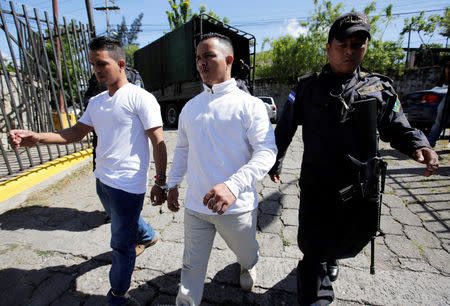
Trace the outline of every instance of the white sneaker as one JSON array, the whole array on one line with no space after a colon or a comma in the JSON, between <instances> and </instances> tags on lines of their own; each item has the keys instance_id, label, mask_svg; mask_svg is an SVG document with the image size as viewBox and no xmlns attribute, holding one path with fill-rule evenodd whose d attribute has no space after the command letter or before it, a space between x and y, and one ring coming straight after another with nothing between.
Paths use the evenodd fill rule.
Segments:
<instances>
[{"instance_id":1,"label":"white sneaker","mask_svg":"<svg viewBox=\"0 0 450 306\"><path fill-rule=\"evenodd\" d=\"M255 265L252 269L248 270L241 267L240 276L240 283L241 289L247 292L250 292L253 288L256 281L257 275L256 268Z\"/></svg>"}]
</instances>

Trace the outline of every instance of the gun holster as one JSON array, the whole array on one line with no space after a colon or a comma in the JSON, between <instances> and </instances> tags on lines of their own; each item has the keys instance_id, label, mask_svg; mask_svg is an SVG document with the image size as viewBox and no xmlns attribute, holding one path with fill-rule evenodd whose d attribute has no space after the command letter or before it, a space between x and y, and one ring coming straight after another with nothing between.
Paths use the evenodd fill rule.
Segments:
<instances>
[{"instance_id":1,"label":"gun holster","mask_svg":"<svg viewBox=\"0 0 450 306\"><path fill-rule=\"evenodd\" d=\"M339 192L341 199L344 204L355 197L360 197L367 200L378 201L380 193L384 192L385 179L387 164L382 158L376 156L371 158L367 162L362 162L350 155L346 155L352 164L358 168L358 173L355 184L342 188Z\"/></svg>"}]
</instances>

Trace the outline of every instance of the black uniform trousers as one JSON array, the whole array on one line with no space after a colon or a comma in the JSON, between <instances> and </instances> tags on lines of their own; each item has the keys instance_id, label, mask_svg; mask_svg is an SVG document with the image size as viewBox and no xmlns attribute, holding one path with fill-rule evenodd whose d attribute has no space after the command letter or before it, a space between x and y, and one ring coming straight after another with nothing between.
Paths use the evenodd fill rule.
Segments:
<instances>
[{"instance_id":1,"label":"black uniform trousers","mask_svg":"<svg viewBox=\"0 0 450 306\"><path fill-rule=\"evenodd\" d=\"M302 186L300 200L298 238L298 245L304 256L299 262L297 270L297 279L298 299L300 305L328 305L334 300L334 294L331 282L327 274L327 262L339 259L353 257L359 253L376 233L377 225L377 205L357 197L343 204L337 188L324 185L320 187L312 186Z\"/></svg>"}]
</instances>

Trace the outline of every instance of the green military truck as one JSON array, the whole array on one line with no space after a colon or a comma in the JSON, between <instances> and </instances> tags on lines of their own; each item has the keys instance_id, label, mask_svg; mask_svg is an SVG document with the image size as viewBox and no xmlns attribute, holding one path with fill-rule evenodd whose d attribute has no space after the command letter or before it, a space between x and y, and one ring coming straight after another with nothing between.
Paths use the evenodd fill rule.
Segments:
<instances>
[{"instance_id":1,"label":"green military truck","mask_svg":"<svg viewBox=\"0 0 450 306\"><path fill-rule=\"evenodd\" d=\"M254 72L255 37L253 35L226 24L208 15L201 14L179 28L172 31L146 46L136 51L134 55L135 68L140 72L146 89L154 95L160 104L163 118L167 126L173 127L177 126L179 114L185 103L203 90L201 80L196 68L196 46L202 35L211 32L219 33L227 36L232 40L234 48L234 61L232 69L232 75L239 70L241 59L249 66L249 74L248 85L250 92L253 92Z\"/></svg>"}]
</instances>

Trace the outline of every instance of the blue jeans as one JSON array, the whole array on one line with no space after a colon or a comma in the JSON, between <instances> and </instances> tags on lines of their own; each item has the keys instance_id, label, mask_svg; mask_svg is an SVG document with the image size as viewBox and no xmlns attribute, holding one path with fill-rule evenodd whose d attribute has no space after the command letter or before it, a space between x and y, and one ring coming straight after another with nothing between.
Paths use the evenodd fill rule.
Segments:
<instances>
[{"instance_id":1,"label":"blue jeans","mask_svg":"<svg viewBox=\"0 0 450 306\"><path fill-rule=\"evenodd\" d=\"M444 122L444 116L443 112L447 97L444 97L440 102L437 109L437 113L434 124L433 125L427 137L428 140L431 146L434 147L446 125L446 122Z\"/></svg>"},{"instance_id":2,"label":"blue jeans","mask_svg":"<svg viewBox=\"0 0 450 306\"><path fill-rule=\"evenodd\" d=\"M144 221L140 214L143 205L145 193L141 194L134 194L110 187L102 183L97 178L96 183L97 193L102 204L111 220L111 240L110 244L113 251L113 259L111 268L109 274L111 289L108 293L107 300L109 304L114 305L124 304L125 300L122 296L126 293L130 286L132 272L134 268L136 255L135 250L136 244L153 240L155 236L153 228ZM111 295L112 290L116 296Z\"/></svg>"}]
</instances>

